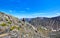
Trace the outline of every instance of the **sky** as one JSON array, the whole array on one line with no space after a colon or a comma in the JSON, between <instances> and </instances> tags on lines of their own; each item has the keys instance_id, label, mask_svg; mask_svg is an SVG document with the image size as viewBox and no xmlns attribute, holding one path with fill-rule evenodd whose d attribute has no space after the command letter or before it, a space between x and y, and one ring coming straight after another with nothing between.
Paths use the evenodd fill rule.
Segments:
<instances>
[{"instance_id":1,"label":"sky","mask_svg":"<svg viewBox=\"0 0 60 38\"><path fill-rule=\"evenodd\" d=\"M41 17L51 17L60 16L60 0L0 0L0 11L5 13L8 14L9 14L16 17L21 18L28 18Z\"/></svg>"}]
</instances>

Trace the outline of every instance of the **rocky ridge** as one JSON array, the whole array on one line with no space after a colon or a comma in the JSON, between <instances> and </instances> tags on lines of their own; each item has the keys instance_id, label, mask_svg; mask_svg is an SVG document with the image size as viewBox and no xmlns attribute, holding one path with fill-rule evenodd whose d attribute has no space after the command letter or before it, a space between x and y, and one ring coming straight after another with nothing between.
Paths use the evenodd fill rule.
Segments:
<instances>
[{"instance_id":1,"label":"rocky ridge","mask_svg":"<svg viewBox=\"0 0 60 38\"><path fill-rule=\"evenodd\" d=\"M26 22L24 22L15 17L14 17L10 15L5 14L1 12L0 13L0 38L46 38L40 34L34 26Z\"/></svg>"}]
</instances>

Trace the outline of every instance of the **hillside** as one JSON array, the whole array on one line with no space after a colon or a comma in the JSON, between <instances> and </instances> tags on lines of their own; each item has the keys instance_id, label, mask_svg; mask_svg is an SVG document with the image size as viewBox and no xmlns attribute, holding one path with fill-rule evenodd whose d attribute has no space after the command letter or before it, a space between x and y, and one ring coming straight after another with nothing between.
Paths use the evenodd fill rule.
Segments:
<instances>
[{"instance_id":1,"label":"hillside","mask_svg":"<svg viewBox=\"0 0 60 38\"><path fill-rule=\"evenodd\" d=\"M10 15L5 14L1 12L0 13L0 38L46 38L42 36L41 37L40 33L38 33L37 29L32 25L26 22L24 22L15 17L14 17Z\"/></svg>"},{"instance_id":2,"label":"hillside","mask_svg":"<svg viewBox=\"0 0 60 38\"><path fill-rule=\"evenodd\" d=\"M37 17L37 18L30 18L30 20L28 19L28 21L26 20L25 21L29 22L30 24L32 24L33 26L37 28L38 32L40 32L40 34L45 36L50 36L50 38L60 38L60 16L57 16L57 17L47 18L47 17ZM26 18L25 19L26 19Z\"/></svg>"},{"instance_id":3,"label":"hillside","mask_svg":"<svg viewBox=\"0 0 60 38\"><path fill-rule=\"evenodd\" d=\"M40 26L42 26L52 30L60 30L60 16L58 16L56 17L49 18L43 17L31 18L30 22L29 20L28 22L38 28Z\"/></svg>"}]
</instances>

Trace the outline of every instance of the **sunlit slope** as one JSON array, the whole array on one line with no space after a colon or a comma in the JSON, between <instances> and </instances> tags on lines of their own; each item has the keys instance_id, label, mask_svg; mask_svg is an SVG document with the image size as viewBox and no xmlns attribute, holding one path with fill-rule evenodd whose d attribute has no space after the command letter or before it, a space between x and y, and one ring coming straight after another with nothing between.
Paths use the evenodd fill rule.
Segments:
<instances>
[{"instance_id":1,"label":"sunlit slope","mask_svg":"<svg viewBox=\"0 0 60 38\"><path fill-rule=\"evenodd\" d=\"M13 16L2 13L0 13L0 38L37 38L44 37L39 34L41 33L38 33L37 29L33 26L30 24L26 22L24 22L15 17L13 17Z\"/></svg>"}]
</instances>

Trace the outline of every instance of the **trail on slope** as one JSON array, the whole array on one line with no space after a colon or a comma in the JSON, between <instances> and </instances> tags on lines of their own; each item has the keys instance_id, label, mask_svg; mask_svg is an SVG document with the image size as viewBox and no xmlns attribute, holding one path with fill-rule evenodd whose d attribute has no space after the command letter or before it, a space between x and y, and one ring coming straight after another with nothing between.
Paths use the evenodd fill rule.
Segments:
<instances>
[{"instance_id":1,"label":"trail on slope","mask_svg":"<svg viewBox=\"0 0 60 38\"><path fill-rule=\"evenodd\" d=\"M1 34L0 37L8 36L10 34L8 33L3 33L5 34Z\"/></svg>"}]
</instances>

